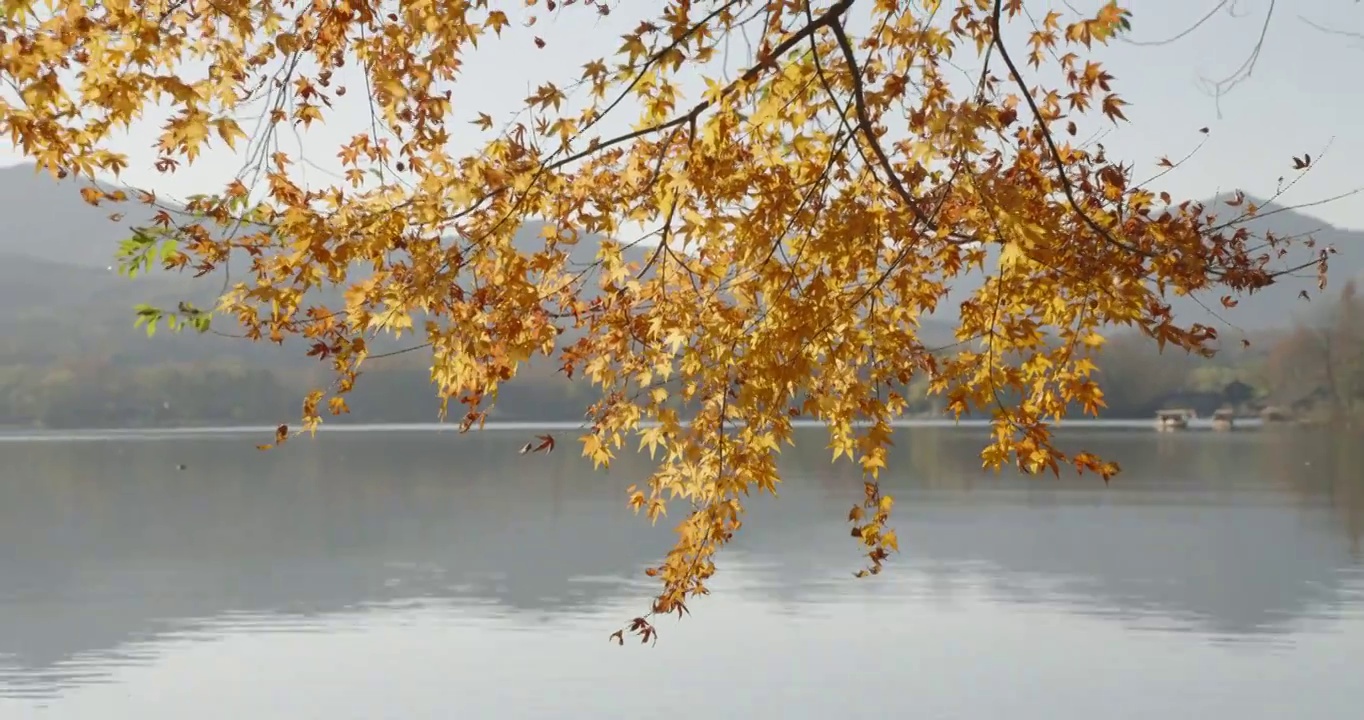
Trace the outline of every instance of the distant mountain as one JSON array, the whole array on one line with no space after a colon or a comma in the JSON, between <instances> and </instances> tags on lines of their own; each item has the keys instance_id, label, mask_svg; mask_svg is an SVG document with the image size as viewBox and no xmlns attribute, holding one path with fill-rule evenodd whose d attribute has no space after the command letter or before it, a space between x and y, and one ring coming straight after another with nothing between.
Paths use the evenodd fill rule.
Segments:
<instances>
[{"instance_id":1,"label":"distant mountain","mask_svg":"<svg viewBox=\"0 0 1364 720\"><path fill-rule=\"evenodd\" d=\"M1304 213L1249 196L1237 208L1225 204L1233 195L1222 194L1204 202L1206 212L1216 216L1218 222L1228 222L1236 218L1249 203L1259 207L1256 216L1240 225L1262 239L1267 231L1277 236L1298 238L1285 256L1272 260L1271 267L1284 270L1314 261L1321 248L1332 247L1336 252L1329 257L1328 285L1324 290L1319 290L1316 269L1312 267L1278 278L1273 286L1257 292L1234 297L1237 306L1225 309L1218 294L1210 293L1194 298L1173 298L1171 304L1179 317L1217 327L1229 323L1248 331L1290 326L1295 319L1311 314L1350 280L1364 280L1364 231L1338 228ZM1308 247L1304 241L1310 236L1316 247ZM1305 300L1299 296L1305 290L1311 300Z\"/></svg>"},{"instance_id":2,"label":"distant mountain","mask_svg":"<svg viewBox=\"0 0 1364 720\"><path fill-rule=\"evenodd\" d=\"M1230 207L1224 203L1233 196L1227 194L1203 201L1205 213L1215 215L1218 222L1228 222L1237 217L1247 204L1256 204L1259 209L1256 217L1239 224L1262 239L1266 230L1280 237L1300 237L1310 235L1317 245L1311 249L1298 239L1285 257L1272 259L1270 268L1285 269L1313 261L1320 249L1330 246L1337 250L1329 259L1329 284L1324 292L1318 290L1315 268L1309 268L1292 275L1279 277L1274 285L1257 292L1234 295L1235 307L1226 309L1221 302L1222 293L1209 292L1193 296L1167 296L1176 318L1182 323L1202 323L1219 329L1225 334L1240 329L1252 333L1289 326L1296 320L1306 316L1325 303L1316 300L1323 296L1334 296L1349 278L1364 282L1364 231L1338 228L1303 213L1248 196L1240 207ZM960 302L983 286L985 273L974 271L957 279L945 301L933 317L944 322L956 322ZM995 274L999 250L991 247L987 252L986 273ZM1306 290L1312 300L1303 300L1298 294Z\"/></svg>"},{"instance_id":3,"label":"distant mountain","mask_svg":"<svg viewBox=\"0 0 1364 720\"><path fill-rule=\"evenodd\" d=\"M79 194L80 184L35 172L30 164L0 168L0 217L4 217L0 245L0 362L28 362L104 349L121 359L141 362L198 360L228 356L275 362L300 358L303 354L227 338L175 336L164 332L149 340L133 324L133 307L141 302L168 307L183 299L204 307L211 306L222 287L222 272L196 279L188 273L153 272L131 280L118 275L113 268L119 243L130 236L134 227L149 224L156 211L135 202L90 206ZM595 261L600 239L588 235L569 251L569 262L582 267ZM542 223L528 222L519 231L513 243L526 251L543 247ZM330 306L339 305L344 288L329 288L312 296ZM652 248L635 247L624 250L625 261L644 264ZM379 340L375 350L411 343L410 337L401 341ZM241 277L246 260L240 257L232 265L236 277ZM349 280L362 279L367 272L359 268ZM116 223L109 218L112 213L124 214ZM236 332L236 327L222 327L225 332Z\"/></svg>"},{"instance_id":4,"label":"distant mountain","mask_svg":"<svg viewBox=\"0 0 1364 720\"><path fill-rule=\"evenodd\" d=\"M104 269L113 264L118 242L131 235L128 226L147 222L152 215L131 203L120 203L118 208L95 207L86 203L79 194L79 184L72 180L57 181L45 172L36 174L33 165L15 165L0 169L0 217L4 217L0 240L0 254L75 266ZM126 209L133 210L123 223L110 222L109 214Z\"/></svg>"},{"instance_id":5,"label":"distant mountain","mask_svg":"<svg viewBox=\"0 0 1364 720\"><path fill-rule=\"evenodd\" d=\"M221 278L192 279L188 274L155 273L129 281L111 270L119 241L129 236L131 227L149 222L153 212L132 202L97 208L82 201L75 181L57 181L45 173L35 174L31 165L0 168L0 217L4 217L0 250L0 362L29 362L57 356L103 350L130 362L158 362L231 357L274 363L299 361L301 352L218 337L178 337L160 333L149 342L142 331L133 328L133 306L141 302L171 304L182 299L209 306L219 290ZM1322 245L1334 245L1338 252L1331 260L1332 292L1348 278L1364 275L1364 232L1338 229L1306 215L1263 204L1260 218L1249 224L1253 230L1269 229L1283 236L1312 232ZM1289 325L1295 315L1310 311L1313 306L1297 298L1300 289L1316 294L1316 278L1308 271L1302 277L1284 278L1274 287L1239 299L1239 307L1226 310L1214 295L1199 300L1227 321L1249 331ZM927 318L921 334L929 345L951 344L959 301L982 284L979 273L960 278L935 317ZM1193 298L1172 298L1176 311L1183 320L1223 324ZM594 261L600 239L588 236L570 251L570 262L584 266ZM514 242L527 251L542 246L540 222L527 222ZM643 265L652 251L648 245L626 249L626 260ZM1208 209L1229 218L1236 209L1209 201ZM1311 257L1312 251L1300 247L1280 264ZM118 223L109 221L111 212L127 213ZM339 297L340 288L327 292L333 302Z\"/></svg>"},{"instance_id":6,"label":"distant mountain","mask_svg":"<svg viewBox=\"0 0 1364 720\"><path fill-rule=\"evenodd\" d=\"M84 201L79 192L81 184L73 180L56 180L46 173L35 173L32 165L0 166L0 217L4 217L0 240L0 256L11 256L71 266L106 269L113 265L119 242L131 236L133 228L150 224L157 211L133 200L93 206ZM569 263L589 264L595 261L600 237L587 235L569 251ZM544 247L540 233L544 223L531 221L522 227L512 243L526 251ZM627 262L643 263L653 250L650 246L627 247L623 252ZM164 201L158 203L173 213L179 206ZM105 183L103 189L118 190L118 186ZM121 214L119 221L111 221L110 214Z\"/></svg>"}]
</instances>

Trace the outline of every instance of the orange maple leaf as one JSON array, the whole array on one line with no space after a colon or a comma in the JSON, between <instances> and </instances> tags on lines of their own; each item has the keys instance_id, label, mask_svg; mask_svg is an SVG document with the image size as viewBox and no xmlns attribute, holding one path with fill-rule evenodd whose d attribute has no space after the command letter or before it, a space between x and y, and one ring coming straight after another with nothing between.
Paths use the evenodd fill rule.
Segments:
<instances>
[{"instance_id":1,"label":"orange maple leaf","mask_svg":"<svg viewBox=\"0 0 1364 720\"><path fill-rule=\"evenodd\" d=\"M538 444L533 440L527 443L520 449L519 454L526 454L532 452L543 452L547 453L552 452L555 446L555 441L552 435L540 435L535 438L540 441Z\"/></svg>"}]
</instances>

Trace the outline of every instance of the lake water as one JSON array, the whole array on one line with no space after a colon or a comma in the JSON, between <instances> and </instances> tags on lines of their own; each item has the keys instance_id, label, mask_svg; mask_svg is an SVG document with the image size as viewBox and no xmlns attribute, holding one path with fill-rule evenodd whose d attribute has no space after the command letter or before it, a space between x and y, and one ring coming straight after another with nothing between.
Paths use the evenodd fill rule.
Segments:
<instances>
[{"instance_id":1,"label":"lake water","mask_svg":"<svg viewBox=\"0 0 1364 720\"><path fill-rule=\"evenodd\" d=\"M691 618L661 620L658 646L609 645L606 636L647 605L652 587L640 572L671 545L671 523L654 528L625 510L623 489L647 472L645 458L624 458L606 474L592 472L565 431L554 455L516 456L533 431L325 433L265 454L254 449L262 434L169 433L15 439L0 446L0 718L67 718L109 720L533 718L672 718L695 712L727 718L1302 719L1353 719L1364 704L1364 442L1304 432L1170 433L1113 429L1072 429L1065 441L1122 462L1125 472L1108 488L1096 477L1022 478L978 469L983 430L918 427L900 430L886 487L896 495L901 551L881 576L855 581L859 558L844 519L860 495L860 477L844 464L831 467L820 431L803 431L786 457L781 499L757 501L740 538L721 556L712 596L693 602Z\"/></svg>"}]
</instances>

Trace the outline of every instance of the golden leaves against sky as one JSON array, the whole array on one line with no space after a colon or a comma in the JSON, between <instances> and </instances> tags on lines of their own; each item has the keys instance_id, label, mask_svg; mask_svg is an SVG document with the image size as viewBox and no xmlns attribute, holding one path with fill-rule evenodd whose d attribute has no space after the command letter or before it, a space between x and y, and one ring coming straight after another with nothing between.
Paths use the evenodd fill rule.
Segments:
<instances>
[{"instance_id":1,"label":"golden leaves against sky","mask_svg":"<svg viewBox=\"0 0 1364 720\"><path fill-rule=\"evenodd\" d=\"M1117 468L1089 454L1068 455L1054 446L1047 428L1069 412L1103 408L1094 357L1106 326L1135 325L1162 344L1203 351L1217 334L1171 317L1161 293L1258 288L1273 280L1261 259L1279 248L1134 181L1127 165L1074 138L1076 121L1123 120L1124 103L1099 57L1102 45L1128 26L1128 10L1111 2L1089 18L1052 12L1034 23L1019 2L677 0L616 5L455 0L280 2L269 0L6 2L0 73L19 93L0 104L0 126L21 150L49 172L86 176L127 166L110 140L157 105L171 110L159 136L156 167L165 173L196 160L209 142L237 146L253 172L225 182L223 193L190 202L197 224L163 213L167 265L206 273L234 255L251 258L251 276L235 278L215 312L235 319L251 339L298 337L337 374L335 385L306 399L304 428L316 427L323 406L340 413L378 332L415 336L464 428L481 425L497 392L531 358L548 355L570 377L587 377L600 391L581 440L583 453L600 467L624 451L647 450L659 466L629 490L629 504L652 519L674 517L677 546L647 573L661 582L653 613L682 612L715 571L714 555L741 527L744 497L780 485L775 459L799 415L825 422L832 456L860 463L868 482L849 519L875 573L899 542L887 524L893 501L877 484L910 379L923 375L954 413L985 412L995 420L982 460L1036 472L1068 464L1109 477ZM574 110L563 84L531 77L526 114L473 153L454 154L451 137L469 126L495 131L494 117L451 89L473 47L503 41L505 27L546 13L636 13L641 21L612 52L583 66L580 81L591 101ZM346 92L372 97L372 128L336 148L346 179L331 187L301 187L289 170L303 163L272 139L291 127L325 123ZM955 278L974 267L991 274L977 293L960 297L956 347L926 348L916 323L943 303ZM572 265L567 256L586 234L615 237L637 222L658 227L644 267L627 265L623 242L604 241L591 268ZM512 238L529 218L545 221L542 247L514 248ZM344 307L320 307L306 294L327 284L346 287ZM713 59L748 47L741 72L710 75ZM1027 45L1009 48L995 28L1017 22L1029 26ZM969 86L951 78L969 54L985 69ZM603 119L634 112L630 131L607 135ZM535 44L567 41L541 22ZM254 131L240 123L248 105L263 119ZM365 88L339 84L343 71L363 76ZM985 268L987 246L999 248L998 262ZM654 638L646 616L632 629Z\"/></svg>"}]
</instances>

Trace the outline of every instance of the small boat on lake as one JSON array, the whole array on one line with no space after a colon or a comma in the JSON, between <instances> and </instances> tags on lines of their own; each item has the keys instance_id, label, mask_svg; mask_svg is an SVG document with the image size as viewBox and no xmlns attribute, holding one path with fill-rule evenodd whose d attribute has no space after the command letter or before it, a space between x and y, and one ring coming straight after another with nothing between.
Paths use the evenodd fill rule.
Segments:
<instances>
[{"instance_id":1,"label":"small boat on lake","mask_svg":"<svg viewBox=\"0 0 1364 720\"><path fill-rule=\"evenodd\" d=\"M1157 410L1156 425L1158 431L1167 432L1187 429L1191 418L1196 416L1195 410L1187 409Z\"/></svg>"},{"instance_id":2,"label":"small boat on lake","mask_svg":"<svg viewBox=\"0 0 1364 720\"><path fill-rule=\"evenodd\" d=\"M1216 431L1230 431L1234 429L1234 424L1235 412L1231 409L1220 409L1214 412L1211 420L1212 424L1212 429Z\"/></svg>"}]
</instances>

